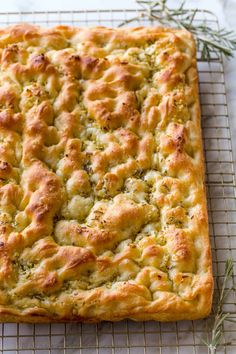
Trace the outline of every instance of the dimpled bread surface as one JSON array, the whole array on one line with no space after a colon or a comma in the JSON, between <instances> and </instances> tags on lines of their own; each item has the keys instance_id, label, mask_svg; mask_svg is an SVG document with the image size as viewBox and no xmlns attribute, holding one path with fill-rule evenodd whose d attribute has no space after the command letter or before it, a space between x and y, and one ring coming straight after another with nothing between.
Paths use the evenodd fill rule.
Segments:
<instances>
[{"instance_id":1,"label":"dimpled bread surface","mask_svg":"<svg viewBox=\"0 0 236 354\"><path fill-rule=\"evenodd\" d=\"M197 319L207 316L211 310L213 283L204 180L204 165L201 132L195 42L188 31L157 28L144 28L114 29L98 27L88 29L62 26L49 29L23 24L0 29L0 291L0 321L34 322L73 321L96 322L104 320L114 321L123 319L168 321L186 319Z\"/></svg>"}]
</instances>

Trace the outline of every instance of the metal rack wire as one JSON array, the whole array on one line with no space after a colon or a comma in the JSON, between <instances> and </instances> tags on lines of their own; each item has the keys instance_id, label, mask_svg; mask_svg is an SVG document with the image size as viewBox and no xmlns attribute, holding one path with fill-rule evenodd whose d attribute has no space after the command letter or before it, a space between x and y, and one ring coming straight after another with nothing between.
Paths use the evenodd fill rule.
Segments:
<instances>
[{"instance_id":1,"label":"metal rack wire","mask_svg":"<svg viewBox=\"0 0 236 354\"><path fill-rule=\"evenodd\" d=\"M207 353L207 349L200 339L206 335L205 320L200 321L186 321L175 323L140 322L124 321L117 323L103 323L95 325L81 324L0 324L0 353L11 354L19 353L24 354L70 354L74 353L85 354L172 354L202 354ZM222 57L215 53L212 61L202 61L199 56L198 62L202 116L202 124L206 163L206 178L210 227L210 234L212 246L215 280L216 296L220 288L221 280L224 274L224 261L229 257L236 259L236 208L235 181L229 121L226 97ZM43 26L50 26L60 24L83 26L103 25L115 27L124 20L139 15L139 10L92 10L84 11L0 13L0 26L24 22L34 23ZM228 321L224 326L223 342L217 353L236 354L236 325ZM198 11L195 21L204 21L212 27L217 28L219 23L213 14L206 11ZM225 304L224 310L231 313L236 319L236 293L232 291ZM142 17L133 25L153 25ZM236 279L232 279L233 284Z\"/></svg>"}]
</instances>

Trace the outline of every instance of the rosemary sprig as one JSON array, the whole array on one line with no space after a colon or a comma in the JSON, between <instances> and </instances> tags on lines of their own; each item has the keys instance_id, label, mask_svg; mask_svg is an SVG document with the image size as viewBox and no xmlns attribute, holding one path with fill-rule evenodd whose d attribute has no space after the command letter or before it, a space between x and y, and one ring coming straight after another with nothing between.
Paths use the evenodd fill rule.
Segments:
<instances>
[{"instance_id":1,"label":"rosemary sprig","mask_svg":"<svg viewBox=\"0 0 236 354\"><path fill-rule=\"evenodd\" d=\"M233 275L233 260L228 258L225 264L225 269L224 278L216 307L213 310L213 315L209 319L207 323L208 333L210 333L207 339L202 341L207 347L210 354L215 354L217 348L221 342L222 337L223 333L223 324L225 320L232 322L235 322L235 320L231 318L229 313L224 313L223 310L224 301L232 290L234 289L232 288L227 289L227 284L230 279Z\"/></svg>"},{"instance_id":2,"label":"rosemary sprig","mask_svg":"<svg viewBox=\"0 0 236 354\"><path fill-rule=\"evenodd\" d=\"M167 26L172 26L188 30L196 37L199 51L200 49L202 60L211 60L212 54L219 52L228 58L233 56L233 53L236 49L236 36L234 32L223 28L218 30L212 28L207 25L206 21L198 22L194 22L198 9L189 10L184 8L185 2L181 3L178 8L170 9L167 5L167 0L152 1L148 0L135 0L141 6L143 10L139 15L125 21L120 24L119 27L123 26L132 22L137 21L141 18L145 18L153 22L157 22L162 25Z\"/></svg>"}]
</instances>

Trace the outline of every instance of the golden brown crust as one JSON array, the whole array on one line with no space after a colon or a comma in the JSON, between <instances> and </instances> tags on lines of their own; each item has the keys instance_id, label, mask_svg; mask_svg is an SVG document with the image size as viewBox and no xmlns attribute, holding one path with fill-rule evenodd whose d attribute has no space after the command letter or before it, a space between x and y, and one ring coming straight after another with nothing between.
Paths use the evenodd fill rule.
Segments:
<instances>
[{"instance_id":1,"label":"golden brown crust","mask_svg":"<svg viewBox=\"0 0 236 354\"><path fill-rule=\"evenodd\" d=\"M50 30L24 24L0 30L0 277L0 321L43 322L77 321L94 322L105 320L115 321L123 319L168 321L206 317L211 309L213 285L204 178L204 166L201 135L195 45L192 36L187 31L156 28L111 29L102 27L84 29L61 26Z\"/></svg>"}]
</instances>

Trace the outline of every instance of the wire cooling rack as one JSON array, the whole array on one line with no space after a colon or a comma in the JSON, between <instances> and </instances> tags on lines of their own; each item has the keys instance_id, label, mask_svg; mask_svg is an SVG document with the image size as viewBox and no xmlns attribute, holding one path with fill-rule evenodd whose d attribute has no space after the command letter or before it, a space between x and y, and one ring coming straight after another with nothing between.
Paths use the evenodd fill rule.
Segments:
<instances>
[{"instance_id":1,"label":"wire cooling rack","mask_svg":"<svg viewBox=\"0 0 236 354\"><path fill-rule=\"evenodd\" d=\"M0 324L0 353L11 354L19 353L23 354L96 354L193 354L203 354L208 352L201 339L206 337L206 320L200 321L184 321L176 323L140 322L124 321L116 323L105 322L97 325L79 324ZM236 212L235 181L230 131L226 97L222 57L214 53L212 61L202 61L198 52L198 62L202 116L202 123L206 165L206 178L211 241L215 279L215 300L219 291L224 273L225 260L229 257L236 259ZM126 19L140 15L140 10L109 10L93 11L87 11L0 13L0 26L24 22L34 23L43 26L51 26L59 24L82 26L102 25L115 27ZM236 327L234 323L227 322L224 326L222 344L216 352L231 354L236 353ZM194 21L205 21L210 27L218 28L218 20L212 13L205 11L198 11ZM236 318L236 293L232 291L225 304L224 310ZM140 20L131 25L152 25L153 23L140 16ZM236 280L232 279L232 286Z\"/></svg>"}]
</instances>

